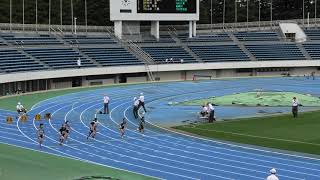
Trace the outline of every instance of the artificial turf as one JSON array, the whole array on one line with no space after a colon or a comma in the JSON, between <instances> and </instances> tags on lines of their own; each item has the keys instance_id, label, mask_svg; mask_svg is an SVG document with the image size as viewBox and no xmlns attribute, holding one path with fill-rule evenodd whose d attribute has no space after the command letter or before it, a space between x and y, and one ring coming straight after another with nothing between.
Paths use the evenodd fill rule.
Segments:
<instances>
[{"instance_id":1,"label":"artificial turf","mask_svg":"<svg viewBox=\"0 0 320 180\"><path fill-rule=\"evenodd\" d=\"M41 153L26 149L16 147L8 145L0 144L0 179L3 180L69 180L78 179L85 176L98 176L111 177L116 179L127 180L142 180L153 179L148 177L128 172L102 166L79 161L65 158L59 157L52 155Z\"/></svg>"},{"instance_id":2,"label":"artificial turf","mask_svg":"<svg viewBox=\"0 0 320 180\"><path fill-rule=\"evenodd\" d=\"M315 111L313 112L309 112L301 113L298 118L294 119L291 114L272 116L264 117L248 118L244 119L211 123L213 124L188 125L173 127L176 129L195 134L205 137L247 144L279 149L299 152L320 155L320 136L319 132L320 126L320 111Z\"/></svg>"},{"instance_id":3,"label":"artificial turf","mask_svg":"<svg viewBox=\"0 0 320 180\"><path fill-rule=\"evenodd\" d=\"M309 94L303 94L292 92L262 92L249 92L232 94L223 96L206 98L204 99L199 99L186 101L175 104L176 105L196 106L200 106L206 104L207 102L211 102L217 105L230 106L236 106L234 105L243 106L275 106L273 107L280 106L291 106L292 98L296 97L303 106L308 106L315 107L320 106L320 101L319 97L316 97Z\"/></svg>"}]
</instances>

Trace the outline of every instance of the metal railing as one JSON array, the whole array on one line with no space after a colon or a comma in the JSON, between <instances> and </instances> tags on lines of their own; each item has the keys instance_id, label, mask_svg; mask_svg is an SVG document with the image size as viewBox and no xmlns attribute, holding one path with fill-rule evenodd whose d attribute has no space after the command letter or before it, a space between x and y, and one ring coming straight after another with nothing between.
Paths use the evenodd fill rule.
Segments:
<instances>
[{"instance_id":1,"label":"metal railing","mask_svg":"<svg viewBox=\"0 0 320 180\"><path fill-rule=\"evenodd\" d=\"M197 30L209 30L217 32L230 31L256 30L273 29L278 27L280 23L293 22L298 24L303 27L318 27L320 24L320 18L312 18L308 20L306 19L278 20L270 21L258 21L248 22L228 23L206 24L197 24ZM0 31L31 31L35 32L42 31L48 31L52 28L57 29L62 33L73 33L73 25L59 25L37 24L20 24L0 23ZM113 26L93 26L77 25L77 33L98 32L106 33L109 30L113 29ZM173 30L177 32L180 31L184 31L188 30L189 24L183 25L164 25L160 26L160 31L167 31L168 28ZM140 26L141 31L147 31L151 28L148 26ZM62 32L61 27L63 30Z\"/></svg>"}]
</instances>

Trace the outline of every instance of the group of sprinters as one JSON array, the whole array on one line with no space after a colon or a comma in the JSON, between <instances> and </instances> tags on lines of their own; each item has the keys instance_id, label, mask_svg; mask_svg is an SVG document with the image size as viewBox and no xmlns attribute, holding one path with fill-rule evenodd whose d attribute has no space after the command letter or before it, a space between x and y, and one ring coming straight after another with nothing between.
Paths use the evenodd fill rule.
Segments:
<instances>
[{"instance_id":1,"label":"group of sprinters","mask_svg":"<svg viewBox=\"0 0 320 180\"><path fill-rule=\"evenodd\" d=\"M67 139L71 130L71 128L68 121L65 121L61 126L59 130L59 144L62 145ZM138 112L140 107L144 107L143 108L146 113L146 109L144 103L144 97L143 93L141 93L139 98L134 97L133 113L135 118L137 119L138 117ZM96 113L93 121L91 122L90 123L89 128L89 132L87 138L87 139L96 137L98 121L97 118L97 113ZM44 127L43 123L40 123L39 127L37 131L37 136L40 147L41 147L45 136ZM127 123L126 118L123 118L123 119L119 126L120 133L122 138L124 137L126 126L127 128ZM16 107L18 113L18 117L19 119L22 114L27 114L27 111L19 101ZM109 105L110 99L106 94L104 97L104 114L109 114ZM145 127L145 123L144 116L142 116L137 130L143 135Z\"/></svg>"}]
</instances>

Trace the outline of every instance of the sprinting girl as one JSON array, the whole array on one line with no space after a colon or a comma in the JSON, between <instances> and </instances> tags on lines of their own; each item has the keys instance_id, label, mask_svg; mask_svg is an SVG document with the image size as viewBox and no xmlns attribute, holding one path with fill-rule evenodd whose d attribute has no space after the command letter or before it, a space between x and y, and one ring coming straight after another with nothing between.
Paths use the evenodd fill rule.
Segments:
<instances>
[{"instance_id":1,"label":"sprinting girl","mask_svg":"<svg viewBox=\"0 0 320 180\"><path fill-rule=\"evenodd\" d=\"M87 137L88 140L89 138L90 137L95 138L96 133L97 129L97 123L94 121L93 120L90 124L89 129L89 133Z\"/></svg>"},{"instance_id":2,"label":"sprinting girl","mask_svg":"<svg viewBox=\"0 0 320 180\"><path fill-rule=\"evenodd\" d=\"M62 124L61 128L59 129L60 135L59 141L60 143L58 144L63 145L63 143L66 138L66 133L67 129L65 125L66 124Z\"/></svg>"},{"instance_id":3,"label":"sprinting girl","mask_svg":"<svg viewBox=\"0 0 320 180\"><path fill-rule=\"evenodd\" d=\"M120 128L118 129L120 129L121 137L122 139L125 133L125 130L127 122L125 118L123 118L123 122L120 124Z\"/></svg>"},{"instance_id":4,"label":"sprinting girl","mask_svg":"<svg viewBox=\"0 0 320 180\"><path fill-rule=\"evenodd\" d=\"M38 130L37 131L37 137L40 148L42 147L42 145L44 138L45 135L44 130L44 128L42 122L39 126Z\"/></svg>"}]
</instances>

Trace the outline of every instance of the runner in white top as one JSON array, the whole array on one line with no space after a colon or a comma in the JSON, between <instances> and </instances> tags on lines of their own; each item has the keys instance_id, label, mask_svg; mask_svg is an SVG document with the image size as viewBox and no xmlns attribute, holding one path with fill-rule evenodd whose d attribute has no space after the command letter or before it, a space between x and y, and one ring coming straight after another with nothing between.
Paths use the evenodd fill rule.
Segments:
<instances>
[{"instance_id":1,"label":"runner in white top","mask_svg":"<svg viewBox=\"0 0 320 180\"><path fill-rule=\"evenodd\" d=\"M105 113L109 114L109 103L110 99L106 94L104 97L104 114L107 114Z\"/></svg>"},{"instance_id":2,"label":"runner in white top","mask_svg":"<svg viewBox=\"0 0 320 180\"><path fill-rule=\"evenodd\" d=\"M293 97L292 104L292 113L294 118L297 118L298 116L298 110L299 102L296 97Z\"/></svg>"},{"instance_id":3,"label":"runner in white top","mask_svg":"<svg viewBox=\"0 0 320 180\"><path fill-rule=\"evenodd\" d=\"M147 112L145 106L145 98L143 94L144 93L140 93L139 102L140 100L139 108L142 106L145 112Z\"/></svg>"},{"instance_id":4,"label":"runner in white top","mask_svg":"<svg viewBox=\"0 0 320 180\"><path fill-rule=\"evenodd\" d=\"M268 180L279 180L279 179L276 175L276 171L274 168L270 170L271 175L270 175L265 179Z\"/></svg>"},{"instance_id":5,"label":"runner in white top","mask_svg":"<svg viewBox=\"0 0 320 180\"><path fill-rule=\"evenodd\" d=\"M80 57L77 61L78 68L82 67L81 66L81 61Z\"/></svg>"}]
</instances>

